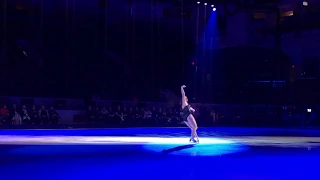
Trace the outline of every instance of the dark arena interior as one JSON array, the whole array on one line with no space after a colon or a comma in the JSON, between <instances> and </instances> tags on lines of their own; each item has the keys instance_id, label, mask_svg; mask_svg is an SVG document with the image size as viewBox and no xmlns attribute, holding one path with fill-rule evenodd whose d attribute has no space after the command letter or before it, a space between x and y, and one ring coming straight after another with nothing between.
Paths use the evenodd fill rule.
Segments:
<instances>
[{"instance_id":1,"label":"dark arena interior","mask_svg":"<svg viewBox=\"0 0 320 180\"><path fill-rule=\"evenodd\" d=\"M296 180L319 179L318 164L320 157L320 84L319 80L320 2L316 0L126 0L3 0L1 4L0 87L0 180L55 180L88 179L102 180L115 179L222 180Z\"/></svg>"}]
</instances>

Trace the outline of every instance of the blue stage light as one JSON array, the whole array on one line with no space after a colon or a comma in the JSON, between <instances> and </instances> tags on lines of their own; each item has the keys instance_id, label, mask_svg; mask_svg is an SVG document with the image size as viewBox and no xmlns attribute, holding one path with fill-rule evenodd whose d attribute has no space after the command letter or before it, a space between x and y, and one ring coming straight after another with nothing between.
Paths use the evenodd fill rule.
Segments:
<instances>
[{"instance_id":1,"label":"blue stage light","mask_svg":"<svg viewBox=\"0 0 320 180\"><path fill-rule=\"evenodd\" d=\"M216 8L213 8L213 11L216 11Z\"/></svg>"}]
</instances>

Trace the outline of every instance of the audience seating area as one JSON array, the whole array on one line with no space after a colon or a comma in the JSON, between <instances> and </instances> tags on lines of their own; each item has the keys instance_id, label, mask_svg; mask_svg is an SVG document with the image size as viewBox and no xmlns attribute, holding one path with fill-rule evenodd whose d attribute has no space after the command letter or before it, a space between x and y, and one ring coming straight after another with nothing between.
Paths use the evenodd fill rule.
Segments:
<instances>
[{"instance_id":1,"label":"audience seating area","mask_svg":"<svg viewBox=\"0 0 320 180\"><path fill-rule=\"evenodd\" d=\"M171 126L182 126L181 109L179 103L151 102L144 102L124 101L120 102L99 100L91 101L87 107L82 99L61 99L39 98L34 98L0 97L0 103L2 103L0 110L0 123L2 127L9 127L26 126L31 127L65 125L71 126L78 125L85 127L116 127ZM295 126L318 125L318 108L316 107L309 113L302 107L289 106L253 105L210 104L191 103L192 107L196 110L194 114L199 126Z\"/></svg>"}]
</instances>

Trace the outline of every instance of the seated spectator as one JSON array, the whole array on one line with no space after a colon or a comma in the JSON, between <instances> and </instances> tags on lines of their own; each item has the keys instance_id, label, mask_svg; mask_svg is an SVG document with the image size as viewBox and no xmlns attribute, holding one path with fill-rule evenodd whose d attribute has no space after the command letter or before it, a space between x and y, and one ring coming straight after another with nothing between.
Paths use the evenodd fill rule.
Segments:
<instances>
[{"instance_id":1,"label":"seated spectator","mask_svg":"<svg viewBox=\"0 0 320 180\"><path fill-rule=\"evenodd\" d=\"M43 124L49 124L49 116L48 111L47 111L45 106L43 105L42 105L40 110L39 111L39 115L40 119Z\"/></svg>"},{"instance_id":2,"label":"seated spectator","mask_svg":"<svg viewBox=\"0 0 320 180\"><path fill-rule=\"evenodd\" d=\"M8 124L10 123L9 118L9 110L8 110L6 105L4 105L3 108L0 109L0 122L1 120L0 124Z\"/></svg>"},{"instance_id":3,"label":"seated spectator","mask_svg":"<svg viewBox=\"0 0 320 180\"><path fill-rule=\"evenodd\" d=\"M124 123L128 124L128 119L129 113L126 107L124 107L123 110L123 115Z\"/></svg>"},{"instance_id":4,"label":"seated spectator","mask_svg":"<svg viewBox=\"0 0 320 180\"><path fill-rule=\"evenodd\" d=\"M147 107L144 112L144 123L148 125L152 124L152 113Z\"/></svg>"},{"instance_id":5,"label":"seated spectator","mask_svg":"<svg viewBox=\"0 0 320 180\"><path fill-rule=\"evenodd\" d=\"M143 109L142 107L141 110L137 107L136 108L134 112L135 112L134 120L135 118L135 124L137 125L142 123L143 117L143 111L142 113Z\"/></svg>"},{"instance_id":6,"label":"seated spectator","mask_svg":"<svg viewBox=\"0 0 320 180\"><path fill-rule=\"evenodd\" d=\"M31 110L30 113L31 120L32 124L35 124L40 125L41 121L40 123L39 112L37 109L35 105L33 105Z\"/></svg>"},{"instance_id":7,"label":"seated spectator","mask_svg":"<svg viewBox=\"0 0 320 180\"><path fill-rule=\"evenodd\" d=\"M31 119L28 113L27 109L25 105L23 105L21 111L20 115L21 114L23 124L31 124Z\"/></svg>"},{"instance_id":8,"label":"seated spectator","mask_svg":"<svg viewBox=\"0 0 320 180\"><path fill-rule=\"evenodd\" d=\"M101 114L100 117L100 122L104 124L106 124L109 112L108 111L106 108L107 107L103 107L100 114Z\"/></svg>"},{"instance_id":9,"label":"seated spectator","mask_svg":"<svg viewBox=\"0 0 320 180\"><path fill-rule=\"evenodd\" d=\"M127 114L127 119L126 117L128 124L135 124L135 113L132 107L129 107L129 112Z\"/></svg>"},{"instance_id":10,"label":"seated spectator","mask_svg":"<svg viewBox=\"0 0 320 180\"><path fill-rule=\"evenodd\" d=\"M218 124L216 117L216 114L214 110L212 110L210 114L210 115L212 119L212 121L214 125Z\"/></svg>"},{"instance_id":11,"label":"seated spectator","mask_svg":"<svg viewBox=\"0 0 320 180\"><path fill-rule=\"evenodd\" d=\"M60 119L60 117L57 111L55 111L54 107L51 106L49 112L48 111L49 117L49 119L51 123L56 125Z\"/></svg>"},{"instance_id":12,"label":"seated spectator","mask_svg":"<svg viewBox=\"0 0 320 180\"><path fill-rule=\"evenodd\" d=\"M152 112L148 109L147 108L144 112L144 117L145 119L149 119L152 118Z\"/></svg>"},{"instance_id":13,"label":"seated spectator","mask_svg":"<svg viewBox=\"0 0 320 180\"><path fill-rule=\"evenodd\" d=\"M124 122L124 118L123 111L122 111L120 106L117 106L117 108L115 112L116 117L115 115L117 123L123 123Z\"/></svg>"},{"instance_id":14,"label":"seated spectator","mask_svg":"<svg viewBox=\"0 0 320 180\"><path fill-rule=\"evenodd\" d=\"M21 125L22 123L22 119L20 113L20 112L17 107L16 104L13 104L13 107L11 113L11 117L12 117L11 119L14 125Z\"/></svg>"}]
</instances>

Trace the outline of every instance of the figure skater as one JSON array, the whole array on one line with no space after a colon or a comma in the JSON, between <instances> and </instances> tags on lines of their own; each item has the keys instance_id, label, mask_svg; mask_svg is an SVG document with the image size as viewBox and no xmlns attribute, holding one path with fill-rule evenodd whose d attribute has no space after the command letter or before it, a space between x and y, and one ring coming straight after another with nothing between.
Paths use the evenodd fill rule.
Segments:
<instances>
[{"instance_id":1,"label":"figure skater","mask_svg":"<svg viewBox=\"0 0 320 180\"><path fill-rule=\"evenodd\" d=\"M188 104L188 99L186 95L185 94L184 88L187 87L184 85L182 86L181 86L182 104L183 118L184 123L191 129L191 136L189 141L195 143L199 143L199 139L197 135L197 127L198 129L197 123L192 113L196 111Z\"/></svg>"}]
</instances>

